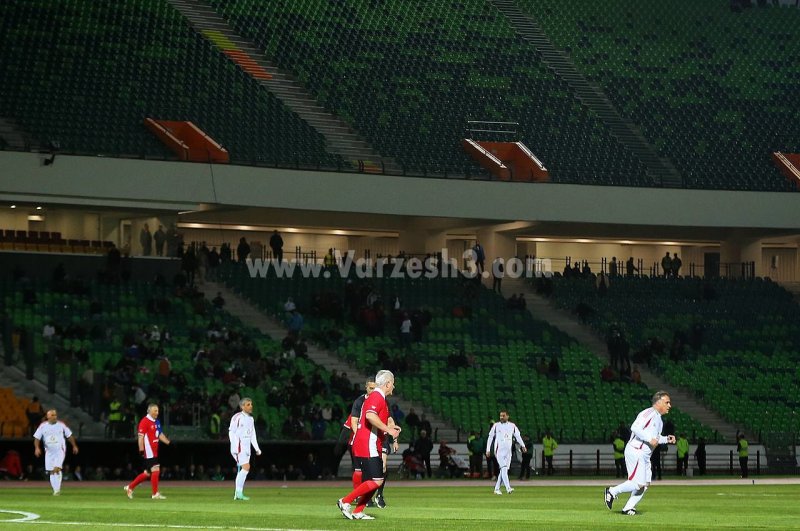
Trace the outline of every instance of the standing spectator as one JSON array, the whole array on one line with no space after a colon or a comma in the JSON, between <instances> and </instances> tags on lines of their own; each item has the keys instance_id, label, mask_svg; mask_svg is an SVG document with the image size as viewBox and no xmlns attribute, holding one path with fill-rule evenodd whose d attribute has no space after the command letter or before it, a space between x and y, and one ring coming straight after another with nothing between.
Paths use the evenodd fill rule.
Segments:
<instances>
[{"instance_id":1,"label":"standing spectator","mask_svg":"<svg viewBox=\"0 0 800 531\"><path fill-rule=\"evenodd\" d=\"M739 433L737 437L737 448L742 478L748 478L748 465L749 453L748 449L749 445L743 433Z\"/></svg>"},{"instance_id":2,"label":"standing spectator","mask_svg":"<svg viewBox=\"0 0 800 531\"><path fill-rule=\"evenodd\" d=\"M608 276L603 272L601 271L597 276L595 281L597 292L599 296L604 297L608 291L609 286L610 284Z\"/></svg>"},{"instance_id":3,"label":"standing spectator","mask_svg":"<svg viewBox=\"0 0 800 531\"><path fill-rule=\"evenodd\" d=\"M125 486L124 490L128 498L132 500L135 487L149 478L151 483L152 493L151 499L167 499L159 491L160 466L158 462L158 452L159 442L169 445L170 441L161 429L161 423L158 419L159 407L155 404L149 404L148 413L140 422L138 428L138 449L142 459L144 470L130 484Z\"/></svg>"},{"instance_id":4,"label":"standing spectator","mask_svg":"<svg viewBox=\"0 0 800 531\"><path fill-rule=\"evenodd\" d=\"M680 269L682 266L682 260L678 257L677 253L673 253L673 257L671 261L671 273L674 278L678 278L679 276Z\"/></svg>"},{"instance_id":5,"label":"standing spectator","mask_svg":"<svg viewBox=\"0 0 800 531\"><path fill-rule=\"evenodd\" d=\"M232 251L229 243L222 243L220 250L220 263L224 264L232 261Z\"/></svg>"},{"instance_id":6,"label":"standing spectator","mask_svg":"<svg viewBox=\"0 0 800 531\"><path fill-rule=\"evenodd\" d=\"M405 419L405 423L410 432L410 436L412 440L416 437L417 429L419 425L420 420L414 409L415 408L410 408L409 413Z\"/></svg>"},{"instance_id":7,"label":"standing spectator","mask_svg":"<svg viewBox=\"0 0 800 531\"><path fill-rule=\"evenodd\" d=\"M253 399L245 397L240 400L239 405L241 411L232 416L229 428L230 451L236 463L238 471L235 480L235 487L234 500L246 501L250 499L243 494L244 485L250 470L251 445L256 451L256 455L261 455L261 451L258 445L254 422L252 415L253 407Z\"/></svg>"},{"instance_id":8,"label":"standing spectator","mask_svg":"<svg viewBox=\"0 0 800 531\"><path fill-rule=\"evenodd\" d=\"M405 348L410 347L412 338L411 329L412 331L412 323L410 317L408 313L404 312L402 317L402 321L400 325L400 339L401 345Z\"/></svg>"},{"instance_id":9,"label":"standing spectator","mask_svg":"<svg viewBox=\"0 0 800 531\"><path fill-rule=\"evenodd\" d=\"M432 427L430 422L426 417L424 413L421 416L418 426L420 431L424 430L428 433L429 437L432 433Z\"/></svg>"},{"instance_id":10,"label":"standing spectator","mask_svg":"<svg viewBox=\"0 0 800 531\"><path fill-rule=\"evenodd\" d=\"M45 448L45 472L49 475L54 497L60 495L62 476L62 469L66 451L66 441L70 442L73 454L77 455L79 450L71 430L62 422L58 420L56 409L50 409L46 415L46 422L41 423L34 434L34 453L37 458L42 455L42 441Z\"/></svg>"},{"instance_id":11,"label":"standing spectator","mask_svg":"<svg viewBox=\"0 0 800 531\"><path fill-rule=\"evenodd\" d=\"M294 337L298 337L302 331L304 324L304 320L302 315L295 309L289 313L287 321L287 329L290 335Z\"/></svg>"},{"instance_id":12,"label":"standing spectator","mask_svg":"<svg viewBox=\"0 0 800 531\"><path fill-rule=\"evenodd\" d=\"M245 237L241 237L239 243L237 247L237 262L244 263L251 251L250 245L246 241Z\"/></svg>"},{"instance_id":13,"label":"standing spectator","mask_svg":"<svg viewBox=\"0 0 800 531\"><path fill-rule=\"evenodd\" d=\"M629 277L633 277L635 273L639 271L637 267L635 266L634 262L634 258L631 256L626 262L626 276Z\"/></svg>"},{"instance_id":14,"label":"standing spectator","mask_svg":"<svg viewBox=\"0 0 800 531\"><path fill-rule=\"evenodd\" d=\"M276 229L271 236L269 241L269 245L272 251L273 255L277 262L277 263L281 263L283 258L283 247L284 243L282 238L280 234Z\"/></svg>"},{"instance_id":15,"label":"standing spectator","mask_svg":"<svg viewBox=\"0 0 800 531\"><path fill-rule=\"evenodd\" d=\"M611 511L613 503L618 496L626 491L631 494L621 513L631 516L636 515L636 507L643 497L652 480L651 459L651 454L657 452L659 445L667 443L672 444L676 442L674 435L661 435L663 424L662 415L666 415L671 408L671 401L669 395L664 391L658 391L653 396L651 402L652 406L640 412L631 426L632 436L626 446L625 451L625 458L628 475L628 480L618 485L605 489L604 497L607 508Z\"/></svg>"},{"instance_id":16,"label":"standing spectator","mask_svg":"<svg viewBox=\"0 0 800 531\"><path fill-rule=\"evenodd\" d=\"M422 429L420 431L420 437L415 441L414 446L425 466L429 479L432 475L430 456L433 448L433 444L426 430Z\"/></svg>"},{"instance_id":17,"label":"standing spectator","mask_svg":"<svg viewBox=\"0 0 800 531\"><path fill-rule=\"evenodd\" d=\"M544 459L547 467L546 472L547 475L554 475L553 461L554 453L558 446L557 441L553 438L550 430L548 428L542 440Z\"/></svg>"},{"instance_id":18,"label":"standing spectator","mask_svg":"<svg viewBox=\"0 0 800 531\"><path fill-rule=\"evenodd\" d=\"M483 448L484 446L482 438L478 436L474 429L472 430L467 440L467 444L470 466L470 478L479 478L482 476L483 466Z\"/></svg>"},{"instance_id":19,"label":"standing spectator","mask_svg":"<svg viewBox=\"0 0 800 531\"><path fill-rule=\"evenodd\" d=\"M533 454L534 454L532 442L529 435L525 435L521 437L526 448L531 448L531 451L522 453L521 458L521 466L520 471L519 480L526 480L530 479L531 469L531 462Z\"/></svg>"},{"instance_id":20,"label":"standing spectator","mask_svg":"<svg viewBox=\"0 0 800 531\"><path fill-rule=\"evenodd\" d=\"M618 274L618 263L616 257L612 257L612 259L610 263L609 264L609 277L612 278L616 278Z\"/></svg>"},{"instance_id":21,"label":"standing spectator","mask_svg":"<svg viewBox=\"0 0 800 531\"><path fill-rule=\"evenodd\" d=\"M625 471L624 453L625 443L621 437L619 432L614 432L613 437L612 446L614 455L615 467L615 477L620 478L624 477Z\"/></svg>"},{"instance_id":22,"label":"standing spectator","mask_svg":"<svg viewBox=\"0 0 800 531\"><path fill-rule=\"evenodd\" d=\"M472 250L473 252L473 258L475 262L478 274L483 274L485 267L484 268L485 260L485 250L477 240Z\"/></svg>"},{"instance_id":23,"label":"standing spectator","mask_svg":"<svg viewBox=\"0 0 800 531\"><path fill-rule=\"evenodd\" d=\"M494 490L494 494L501 495L501 484L505 486L507 494L513 493L508 476L508 471L510 467L513 447L515 439L520 448L522 453L526 453L527 449L523 441L519 430L515 424L509 421L509 417L507 411L501 410L499 413L499 422L495 423L492 427L487 438L486 457L490 458L493 453L499 465L498 477Z\"/></svg>"},{"instance_id":24,"label":"standing spectator","mask_svg":"<svg viewBox=\"0 0 800 531\"><path fill-rule=\"evenodd\" d=\"M501 289L502 281L504 277L504 267L503 260L498 257L493 261L492 265L492 269L493 283L492 290L502 295Z\"/></svg>"},{"instance_id":25,"label":"standing spectator","mask_svg":"<svg viewBox=\"0 0 800 531\"><path fill-rule=\"evenodd\" d=\"M699 475L705 475L706 469L706 444L705 439L701 437L698 442L694 454L698 467Z\"/></svg>"},{"instance_id":26,"label":"standing spectator","mask_svg":"<svg viewBox=\"0 0 800 531\"><path fill-rule=\"evenodd\" d=\"M676 443L677 461L677 475L687 476L689 456L689 443L686 437L685 433L681 433Z\"/></svg>"},{"instance_id":27,"label":"standing spectator","mask_svg":"<svg viewBox=\"0 0 800 531\"><path fill-rule=\"evenodd\" d=\"M153 238L155 244L156 256L164 256L164 248L166 240L166 234L163 225L159 225L158 230L154 233Z\"/></svg>"},{"instance_id":28,"label":"standing spectator","mask_svg":"<svg viewBox=\"0 0 800 531\"><path fill-rule=\"evenodd\" d=\"M182 268L186 275L188 286L194 286L196 273L198 268L198 262L194 243L192 243L182 257Z\"/></svg>"},{"instance_id":29,"label":"standing spectator","mask_svg":"<svg viewBox=\"0 0 800 531\"><path fill-rule=\"evenodd\" d=\"M661 261L661 266L663 273L664 278L670 277L672 273L672 260L668 251Z\"/></svg>"},{"instance_id":30,"label":"standing spectator","mask_svg":"<svg viewBox=\"0 0 800 531\"><path fill-rule=\"evenodd\" d=\"M212 301L213 306L218 310L222 310L223 309L225 305L225 301L223 297L222 296L221 292L218 292L216 296Z\"/></svg>"},{"instance_id":31,"label":"standing spectator","mask_svg":"<svg viewBox=\"0 0 800 531\"><path fill-rule=\"evenodd\" d=\"M140 232L140 243L142 248L142 252L143 256L150 256L152 253L152 249L153 237L150 231L149 227L146 222Z\"/></svg>"},{"instance_id":32,"label":"standing spectator","mask_svg":"<svg viewBox=\"0 0 800 531\"><path fill-rule=\"evenodd\" d=\"M39 400L38 396L33 396L31 401L26 408L26 413L29 423L29 434L33 434L39 426L42 421L45 414L43 407Z\"/></svg>"}]
</instances>

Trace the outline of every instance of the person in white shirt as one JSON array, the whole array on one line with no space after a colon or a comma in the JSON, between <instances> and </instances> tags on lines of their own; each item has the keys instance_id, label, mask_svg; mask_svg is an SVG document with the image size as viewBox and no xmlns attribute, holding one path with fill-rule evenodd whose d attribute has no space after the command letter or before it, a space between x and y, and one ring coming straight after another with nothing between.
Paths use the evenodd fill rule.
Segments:
<instances>
[{"instance_id":1,"label":"person in white shirt","mask_svg":"<svg viewBox=\"0 0 800 531\"><path fill-rule=\"evenodd\" d=\"M79 450L74 437L71 431L64 422L58 420L56 410L52 409L46 412L46 420L40 424L34 434L35 457L40 457L42 453L42 443L44 444L45 454L45 470L49 475L54 497L60 495L62 476L62 468L66 452L66 441L70 442L73 454L78 454Z\"/></svg>"},{"instance_id":2,"label":"person in white shirt","mask_svg":"<svg viewBox=\"0 0 800 531\"><path fill-rule=\"evenodd\" d=\"M229 427L230 451L237 465L238 472L235 481L235 489L234 500L250 500L243 493L244 484L250 469L251 444L256 451L256 455L261 455L261 451L258 445L252 413L253 409L253 402L251 398L244 397L239 403L241 410L232 417Z\"/></svg>"},{"instance_id":3,"label":"person in white shirt","mask_svg":"<svg viewBox=\"0 0 800 531\"><path fill-rule=\"evenodd\" d=\"M500 469L494 491L494 493L498 495L502 494L500 489L501 483L505 486L507 494L510 494L514 489L510 487L508 472L511 462L512 450L515 439L520 448L522 453L527 453L527 449L521 437L520 431L514 423L509 421L508 411L502 410L499 414L500 421L493 424L487 439L486 457L490 458L493 451Z\"/></svg>"},{"instance_id":4,"label":"person in white shirt","mask_svg":"<svg viewBox=\"0 0 800 531\"><path fill-rule=\"evenodd\" d=\"M621 513L632 516L636 514L635 506L640 502L651 482L652 476L650 457L653 451L657 451L658 445L663 444L676 444L676 439L674 435L661 435L663 424L662 416L667 414L671 408L671 402L669 394L665 391L657 391L652 398L652 406L640 412L631 427L631 435L624 452L628 476L627 481L613 487L605 488L604 499L607 508L611 511L614 500L621 494L627 492L631 494Z\"/></svg>"}]
</instances>

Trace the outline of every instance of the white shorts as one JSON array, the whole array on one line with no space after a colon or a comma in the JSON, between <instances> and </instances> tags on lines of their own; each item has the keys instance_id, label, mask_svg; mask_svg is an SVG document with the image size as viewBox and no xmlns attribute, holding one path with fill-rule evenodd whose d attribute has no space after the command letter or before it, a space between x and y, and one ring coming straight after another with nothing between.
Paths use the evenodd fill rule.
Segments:
<instances>
[{"instance_id":1,"label":"white shorts","mask_svg":"<svg viewBox=\"0 0 800 531\"><path fill-rule=\"evenodd\" d=\"M508 468L510 467L512 455L510 451L506 452L501 450L499 453L495 453L495 458L497 461L500 468Z\"/></svg>"},{"instance_id":2,"label":"white shorts","mask_svg":"<svg viewBox=\"0 0 800 531\"><path fill-rule=\"evenodd\" d=\"M249 448L245 452L245 449L237 454L232 454L232 456L236 462L239 467L245 464L249 464L251 454Z\"/></svg>"},{"instance_id":3,"label":"white shorts","mask_svg":"<svg viewBox=\"0 0 800 531\"><path fill-rule=\"evenodd\" d=\"M55 468L62 468L65 458L65 450L59 448L55 449L45 449L45 471L51 471Z\"/></svg>"},{"instance_id":4,"label":"white shorts","mask_svg":"<svg viewBox=\"0 0 800 531\"><path fill-rule=\"evenodd\" d=\"M628 480L633 481L640 486L650 485L652 476L650 455L643 450L638 449L628 443L624 453L628 475Z\"/></svg>"}]
</instances>

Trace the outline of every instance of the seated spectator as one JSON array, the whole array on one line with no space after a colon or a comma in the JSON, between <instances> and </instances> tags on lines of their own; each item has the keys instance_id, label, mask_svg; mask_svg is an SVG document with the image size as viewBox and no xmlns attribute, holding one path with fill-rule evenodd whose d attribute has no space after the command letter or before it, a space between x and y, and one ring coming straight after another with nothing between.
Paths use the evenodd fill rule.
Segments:
<instances>
[{"instance_id":1,"label":"seated spectator","mask_svg":"<svg viewBox=\"0 0 800 531\"><path fill-rule=\"evenodd\" d=\"M600 372L600 376L602 381L607 382L612 382L617 379L616 375L610 365L606 364Z\"/></svg>"},{"instance_id":2,"label":"seated spectator","mask_svg":"<svg viewBox=\"0 0 800 531\"><path fill-rule=\"evenodd\" d=\"M8 450L0 462L0 478L5 479L11 479L20 480L24 479L22 464L19 453L15 450Z\"/></svg>"},{"instance_id":3,"label":"seated spectator","mask_svg":"<svg viewBox=\"0 0 800 531\"><path fill-rule=\"evenodd\" d=\"M218 292L216 297L212 300L212 303L217 310L221 310L223 309L225 305L225 301L221 294L221 292Z\"/></svg>"},{"instance_id":4,"label":"seated spectator","mask_svg":"<svg viewBox=\"0 0 800 531\"><path fill-rule=\"evenodd\" d=\"M639 370L638 366L634 365L633 370L631 374L631 381L636 384L640 384L642 382L641 378L641 374Z\"/></svg>"}]
</instances>

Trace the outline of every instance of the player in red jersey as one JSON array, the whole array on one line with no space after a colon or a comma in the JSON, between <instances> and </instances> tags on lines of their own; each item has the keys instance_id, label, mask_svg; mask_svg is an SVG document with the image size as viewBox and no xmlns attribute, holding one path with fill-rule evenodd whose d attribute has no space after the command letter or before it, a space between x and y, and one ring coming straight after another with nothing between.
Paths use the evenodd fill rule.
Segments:
<instances>
[{"instance_id":1,"label":"player in red jersey","mask_svg":"<svg viewBox=\"0 0 800 531\"><path fill-rule=\"evenodd\" d=\"M167 499L158 490L160 467L158 460L158 451L159 441L169 445L170 441L162 431L161 423L158 419L159 407L155 404L148 404L148 415L141 420L138 426L138 448L143 460L144 471L140 474L128 485L124 486L125 494L132 500L135 487L150 478L152 489L152 499Z\"/></svg>"},{"instance_id":2,"label":"player in red jersey","mask_svg":"<svg viewBox=\"0 0 800 531\"><path fill-rule=\"evenodd\" d=\"M399 435L401 427L388 425L389 409L386 398L392 394L395 386L395 379L393 373L387 370L382 370L377 373L375 381L376 389L369 394L363 405L359 422L359 427L355 435L352 447L353 454L362 471L362 483L349 494L337 502L342 514L349 519L375 519L363 513L364 508L378 488L382 485L384 478L382 451L384 439L387 434L396 440ZM357 497L359 501L355 510L351 510L351 504Z\"/></svg>"}]
</instances>

